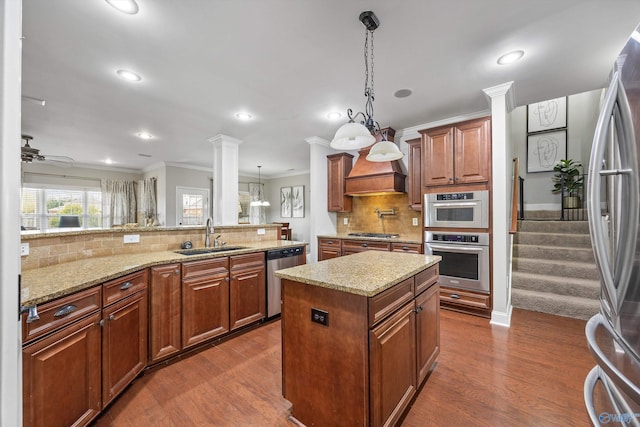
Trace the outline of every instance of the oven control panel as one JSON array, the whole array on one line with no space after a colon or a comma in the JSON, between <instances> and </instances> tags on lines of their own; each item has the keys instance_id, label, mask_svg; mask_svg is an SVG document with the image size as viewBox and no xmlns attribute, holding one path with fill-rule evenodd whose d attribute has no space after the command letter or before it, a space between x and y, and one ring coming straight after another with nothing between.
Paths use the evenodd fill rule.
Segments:
<instances>
[{"instance_id":1,"label":"oven control panel","mask_svg":"<svg viewBox=\"0 0 640 427\"><path fill-rule=\"evenodd\" d=\"M432 241L452 242L469 243L479 243L479 235L470 235L448 234L437 234L433 233L432 236Z\"/></svg>"},{"instance_id":2,"label":"oven control panel","mask_svg":"<svg viewBox=\"0 0 640 427\"><path fill-rule=\"evenodd\" d=\"M489 246L489 242L490 238L488 233L460 232L456 233L448 232L437 232L425 231L425 244L433 243L437 243L453 245L458 244L464 245L485 246Z\"/></svg>"},{"instance_id":3,"label":"oven control panel","mask_svg":"<svg viewBox=\"0 0 640 427\"><path fill-rule=\"evenodd\" d=\"M440 201L461 200L470 200L474 199L474 193L472 192L469 192L465 193L441 193L436 195L436 200Z\"/></svg>"}]
</instances>

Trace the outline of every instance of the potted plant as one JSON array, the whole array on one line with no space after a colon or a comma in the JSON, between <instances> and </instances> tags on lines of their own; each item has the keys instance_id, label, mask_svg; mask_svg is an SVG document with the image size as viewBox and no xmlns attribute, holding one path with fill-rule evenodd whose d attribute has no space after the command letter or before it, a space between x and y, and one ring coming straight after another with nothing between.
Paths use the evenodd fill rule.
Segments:
<instances>
[{"instance_id":1,"label":"potted plant","mask_svg":"<svg viewBox=\"0 0 640 427\"><path fill-rule=\"evenodd\" d=\"M584 184L584 177L581 170L582 166L580 162L575 162L571 159L561 159L554 167L554 171L555 173L552 179L554 186L551 193L558 193L562 191L563 180L566 194L564 198L563 205L564 208L580 208L580 200L579 193Z\"/></svg>"}]
</instances>

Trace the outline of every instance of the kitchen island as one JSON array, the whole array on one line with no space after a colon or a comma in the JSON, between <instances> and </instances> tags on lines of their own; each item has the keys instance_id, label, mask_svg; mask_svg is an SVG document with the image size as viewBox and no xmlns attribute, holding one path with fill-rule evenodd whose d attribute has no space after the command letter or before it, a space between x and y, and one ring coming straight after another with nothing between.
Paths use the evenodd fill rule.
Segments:
<instances>
[{"instance_id":1,"label":"kitchen island","mask_svg":"<svg viewBox=\"0 0 640 427\"><path fill-rule=\"evenodd\" d=\"M319 425L379 426L397 424L412 402L417 390L433 367L439 352L439 316L438 263L441 257L389 252L363 252L351 255L279 271L275 274L282 278L282 342L283 396L292 403L292 418L308 426Z\"/></svg>"}]
</instances>

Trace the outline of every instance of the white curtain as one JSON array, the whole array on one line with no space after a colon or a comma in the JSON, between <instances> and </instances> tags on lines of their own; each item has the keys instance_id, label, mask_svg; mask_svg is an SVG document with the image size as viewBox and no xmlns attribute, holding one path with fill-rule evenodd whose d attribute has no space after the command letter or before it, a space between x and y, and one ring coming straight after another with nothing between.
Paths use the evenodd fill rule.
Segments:
<instances>
[{"instance_id":1,"label":"white curtain","mask_svg":"<svg viewBox=\"0 0 640 427\"><path fill-rule=\"evenodd\" d=\"M156 178L152 177L142 181L142 189L141 202L142 214L146 224L148 223L152 224L157 222L157 217Z\"/></svg>"},{"instance_id":2,"label":"white curtain","mask_svg":"<svg viewBox=\"0 0 640 427\"><path fill-rule=\"evenodd\" d=\"M266 223L266 210L264 206L250 206L249 219L250 224L262 224ZM249 183L249 188L250 198L251 202L260 200L262 192L261 189L261 184L255 183Z\"/></svg>"},{"instance_id":3,"label":"white curtain","mask_svg":"<svg viewBox=\"0 0 640 427\"><path fill-rule=\"evenodd\" d=\"M110 180L102 180L103 203L104 201L103 212L103 224L108 227L116 225L123 225L136 222L136 215L137 207L135 181Z\"/></svg>"}]
</instances>

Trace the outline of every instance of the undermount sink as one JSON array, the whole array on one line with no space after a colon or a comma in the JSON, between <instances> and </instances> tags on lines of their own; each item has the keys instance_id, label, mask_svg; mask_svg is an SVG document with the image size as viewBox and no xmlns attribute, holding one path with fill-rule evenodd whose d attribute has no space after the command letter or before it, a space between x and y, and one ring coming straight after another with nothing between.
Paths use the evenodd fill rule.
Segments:
<instances>
[{"instance_id":1,"label":"undermount sink","mask_svg":"<svg viewBox=\"0 0 640 427\"><path fill-rule=\"evenodd\" d=\"M192 255L197 255L210 253L214 253L228 251L241 249L245 248L241 246L221 246L223 247L204 248L200 248L188 249L173 251L180 254L189 256Z\"/></svg>"}]
</instances>

